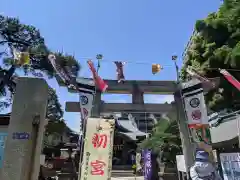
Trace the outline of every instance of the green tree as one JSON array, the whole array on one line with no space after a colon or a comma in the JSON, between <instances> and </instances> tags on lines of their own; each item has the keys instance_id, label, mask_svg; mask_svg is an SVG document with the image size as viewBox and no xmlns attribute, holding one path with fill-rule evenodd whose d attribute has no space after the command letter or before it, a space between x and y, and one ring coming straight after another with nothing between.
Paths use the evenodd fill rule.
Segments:
<instances>
[{"instance_id":1,"label":"green tree","mask_svg":"<svg viewBox=\"0 0 240 180\"><path fill-rule=\"evenodd\" d=\"M192 42L186 54L184 61L184 65L181 72L181 78L185 81L188 77L186 70L187 66L191 66L203 75L209 78L220 77L220 84L219 88L223 89L223 91L215 90L212 91L207 94L206 99L209 106L212 110L217 111L223 109L228 109L233 110L240 109L240 94L238 90L225 80L223 76L219 72L218 68L225 69L229 69L229 71L236 79L240 80L240 75L239 71L240 67L240 60L239 62L240 54L240 0L224 0L223 3L217 12L209 14L207 18L203 20L198 20L195 25L195 32L192 38Z\"/></svg>"},{"instance_id":2,"label":"green tree","mask_svg":"<svg viewBox=\"0 0 240 180\"><path fill-rule=\"evenodd\" d=\"M142 142L139 145L140 148L147 149L145 148L151 149L154 151L158 152L162 151L163 152L162 159L164 162L174 164L176 160L176 155L181 153L181 141L179 135L179 131L177 121L173 120L170 121L166 119L162 118L158 123L154 129L151 137L146 139Z\"/></svg>"},{"instance_id":3,"label":"green tree","mask_svg":"<svg viewBox=\"0 0 240 180\"><path fill-rule=\"evenodd\" d=\"M8 96L14 94L16 83L16 79L18 76L15 71L21 69L24 71L25 75L42 76L50 78L54 77L56 72L54 70L48 59L48 55L51 53L57 57L58 63L62 68L66 68L68 73L72 76L77 76L80 67L76 60L73 56L67 54L65 55L59 52L55 53L50 51L45 44L44 38L41 36L40 31L33 26L23 24L16 18L7 17L0 15L0 58L3 62L0 68L0 77L6 77L6 75L10 75L9 76L8 80L4 82L4 86L0 90L0 96ZM57 96L55 90L49 87L49 92L47 112L46 118L49 122L47 129L48 132L55 131L59 131L62 127L66 125L62 119L63 115L63 112ZM13 59L13 55L12 50L14 49L21 52L29 52L30 56L30 65L20 66L16 65ZM11 103L11 97L4 101L0 101L0 108L8 107Z\"/></svg>"}]
</instances>

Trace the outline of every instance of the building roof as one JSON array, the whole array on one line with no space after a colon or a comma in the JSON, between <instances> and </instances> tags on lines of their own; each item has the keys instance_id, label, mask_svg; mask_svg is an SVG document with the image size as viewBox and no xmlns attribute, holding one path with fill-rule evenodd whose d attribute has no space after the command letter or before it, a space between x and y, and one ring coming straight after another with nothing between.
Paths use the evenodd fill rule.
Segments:
<instances>
[{"instance_id":1,"label":"building roof","mask_svg":"<svg viewBox=\"0 0 240 180\"><path fill-rule=\"evenodd\" d=\"M120 134L128 137L130 140L135 141L139 138L136 137L143 137L143 136L145 137L149 134L144 132L143 132L139 130L137 126L130 120L127 118L123 118L119 117L121 118L116 118L116 127L120 129L121 130L123 131L117 132Z\"/></svg>"}]
</instances>

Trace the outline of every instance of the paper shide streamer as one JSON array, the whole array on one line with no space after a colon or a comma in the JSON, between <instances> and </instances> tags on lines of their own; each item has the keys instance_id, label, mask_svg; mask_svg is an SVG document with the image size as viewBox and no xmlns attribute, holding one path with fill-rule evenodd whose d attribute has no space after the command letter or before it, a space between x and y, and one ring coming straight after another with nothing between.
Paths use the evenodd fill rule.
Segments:
<instances>
[{"instance_id":1,"label":"paper shide streamer","mask_svg":"<svg viewBox=\"0 0 240 180\"><path fill-rule=\"evenodd\" d=\"M124 62L116 61L114 62L117 68L116 71L118 83L119 83L125 80L125 77L123 71L123 67L125 63Z\"/></svg>"}]
</instances>

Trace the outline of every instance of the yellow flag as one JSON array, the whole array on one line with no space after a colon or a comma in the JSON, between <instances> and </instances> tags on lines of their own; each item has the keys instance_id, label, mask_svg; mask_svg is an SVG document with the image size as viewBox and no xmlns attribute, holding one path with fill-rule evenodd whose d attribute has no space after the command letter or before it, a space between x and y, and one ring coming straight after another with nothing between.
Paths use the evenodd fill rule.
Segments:
<instances>
[{"instance_id":1,"label":"yellow flag","mask_svg":"<svg viewBox=\"0 0 240 180\"><path fill-rule=\"evenodd\" d=\"M159 73L162 68L160 64L152 64L152 73L154 74Z\"/></svg>"}]
</instances>

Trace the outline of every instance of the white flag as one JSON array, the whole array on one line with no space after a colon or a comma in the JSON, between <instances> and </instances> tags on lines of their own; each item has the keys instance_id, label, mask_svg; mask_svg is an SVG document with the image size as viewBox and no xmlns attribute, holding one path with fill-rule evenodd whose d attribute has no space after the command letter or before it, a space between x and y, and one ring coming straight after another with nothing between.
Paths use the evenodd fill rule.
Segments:
<instances>
[{"instance_id":1,"label":"white flag","mask_svg":"<svg viewBox=\"0 0 240 180\"><path fill-rule=\"evenodd\" d=\"M81 114L82 118L81 116L79 136L78 147L79 149L81 146L81 141L83 140L83 136L82 138L84 132L83 131L83 127L91 114L92 107L93 101L93 94L91 93L83 92L79 92L79 95L81 100L81 104L80 108Z\"/></svg>"},{"instance_id":2,"label":"white flag","mask_svg":"<svg viewBox=\"0 0 240 180\"><path fill-rule=\"evenodd\" d=\"M184 100L185 109L188 120L189 127L193 127L197 125L208 125L208 119L206 106L203 91L203 89L200 83L186 88L182 90L182 93Z\"/></svg>"},{"instance_id":3,"label":"white flag","mask_svg":"<svg viewBox=\"0 0 240 180\"><path fill-rule=\"evenodd\" d=\"M92 106L93 102L93 94L85 93L82 92L79 94L81 99L81 104L83 119L86 121L91 114L92 107L93 105Z\"/></svg>"}]
</instances>

